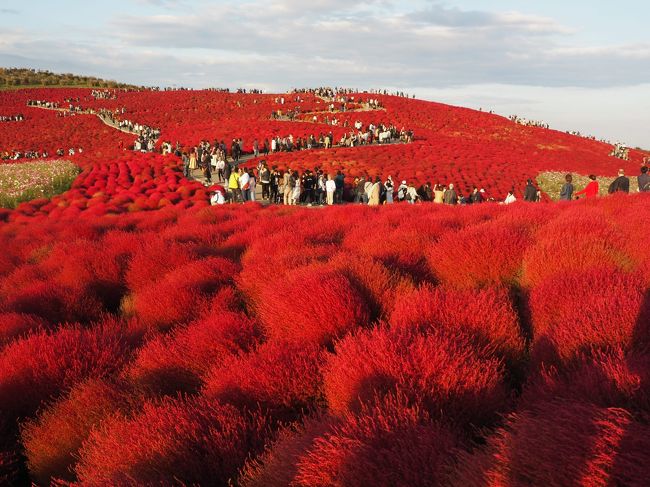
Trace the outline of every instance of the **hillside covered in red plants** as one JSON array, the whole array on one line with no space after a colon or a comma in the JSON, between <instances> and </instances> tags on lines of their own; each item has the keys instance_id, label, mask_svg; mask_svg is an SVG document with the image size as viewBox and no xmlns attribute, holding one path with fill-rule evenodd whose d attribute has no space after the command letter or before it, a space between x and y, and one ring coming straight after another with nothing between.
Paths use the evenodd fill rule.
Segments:
<instances>
[{"instance_id":1,"label":"hillside covered in red plants","mask_svg":"<svg viewBox=\"0 0 650 487\"><path fill-rule=\"evenodd\" d=\"M326 104L310 93L276 104L277 95L200 92L119 92L116 99L93 99L90 90L31 90L0 94L0 114L23 113L26 120L0 124L0 150L55 151L59 146L85 149L69 158L82 169L70 190L51 199L38 199L0 215L0 485L135 485L344 486L645 486L650 476L650 264L647 194L617 195L577 202L451 207L440 205L336 206L324 209L251 204L210 207L206 187L183 176L179 158L124 150L135 137L106 126L93 114L66 116L26 105L28 100L67 101L93 110L127 108L121 117L161 129L161 140L190 146L201 140L241 138L249 152L254 138L337 130L312 119L326 116ZM276 164L360 173L483 186L494 194L548 169L612 175L620 166L635 174L645 154L633 151L629 162L609 157L609 145L548 130L522 126L489 114L397 97L376 95L384 109L335 114L340 119L376 121L414 130L414 143L282 153L267 158ZM301 122L270 120L271 111L290 110L301 104Z\"/></svg>"}]
</instances>

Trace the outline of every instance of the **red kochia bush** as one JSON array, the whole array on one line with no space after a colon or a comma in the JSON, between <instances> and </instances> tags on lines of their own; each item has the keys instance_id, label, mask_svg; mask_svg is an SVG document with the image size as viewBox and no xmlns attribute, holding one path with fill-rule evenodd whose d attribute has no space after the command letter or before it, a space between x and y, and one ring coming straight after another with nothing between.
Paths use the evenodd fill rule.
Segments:
<instances>
[{"instance_id":1,"label":"red kochia bush","mask_svg":"<svg viewBox=\"0 0 650 487\"><path fill-rule=\"evenodd\" d=\"M138 401L132 390L124 389L124 384L118 385L102 380L94 379L74 387L68 396L55 403L40 413L38 418L27 422L22 428L22 441L31 477L42 485L48 485L52 479L74 480L71 467L76 461L75 456L92 429L109 416L119 411L127 411Z\"/></svg>"},{"instance_id":2,"label":"red kochia bush","mask_svg":"<svg viewBox=\"0 0 650 487\"><path fill-rule=\"evenodd\" d=\"M650 478L650 427L634 421L625 410L571 402L556 401L539 403L534 409L511 415L505 426L489 437L487 445L471 455L463 455L451 485L460 487L549 486L581 486L588 487L596 485L645 486Z\"/></svg>"},{"instance_id":3,"label":"red kochia bush","mask_svg":"<svg viewBox=\"0 0 650 487\"><path fill-rule=\"evenodd\" d=\"M445 233L431 248L428 255L428 261L434 275L443 283L459 288L473 288L497 285L511 285L519 279L523 254L532 241L527 229L520 227L510 227L494 221L490 221L468 227L458 231Z\"/></svg>"},{"instance_id":4,"label":"red kochia bush","mask_svg":"<svg viewBox=\"0 0 650 487\"><path fill-rule=\"evenodd\" d=\"M133 362L126 371L126 376L130 382L162 394L172 394L178 391L194 392L201 387L204 374L210 369L219 365L230 355L240 352L246 352L258 341L260 333L256 324L245 315L231 312L221 312L199 320L188 325L177 329L169 336L156 336L139 350Z\"/></svg>"},{"instance_id":5,"label":"red kochia bush","mask_svg":"<svg viewBox=\"0 0 650 487\"><path fill-rule=\"evenodd\" d=\"M559 363L567 363L578 353L592 348L615 347L619 346L628 349L633 346L641 346L648 343L648 328L650 316L644 302L644 293L641 279L637 276L606 268L597 268L576 274L564 275L549 278L531 290L530 301L534 339L532 356L536 362Z\"/></svg>"},{"instance_id":6,"label":"red kochia bush","mask_svg":"<svg viewBox=\"0 0 650 487\"><path fill-rule=\"evenodd\" d=\"M645 352L630 352L626 354L620 347L610 351L595 351L589 356L582 356L570 366L560 370L545 370L529 382L519 400L519 408L528 409L541 400L551 400L555 398L561 398L575 401L592 403L601 407L619 407L641 415L650 415L650 355Z\"/></svg>"},{"instance_id":7,"label":"red kochia bush","mask_svg":"<svg viewBox=\"0 0 650 487\"><path fill-rule=\"evenodd\" d=\"M362 408L361 415L347 414L341 424L333 427L332 431L315 440L313 447L300 458L294 485L308 487L340 485L345 486L421 486L442 485L446 476L446 465L454 449L459 443L456 435L447 427L432 421L426 412L411 404L404 398L390 395L374 406Z\"/></svg>"},{"instance_id":8,"label":"red kochia bush","mask_svg":"<svg viewBox=\"0 0 650 487\"><path fill-rule=\"evenodd\" d=\"M14 313L0 313L0 348L8 344L13 340L30 332L46 326L46 320L38 316L28 314Z\"/></svg>"},{"instance_id":9,"label":"red kochia bush","mask_svg":"<svg viewBox=\"0 0 650 487\"><path fill-rule=\"evenodd\" d=\"M325 394L332 413L340 415L348 411L359 411L362 404L374 401L379 397L396 390L404 394L415 403L421 405L434 417L448 418L462 425L482 425L490 421L505 404L507 394L503 381L501 363L485 349L477 348L467 336L445 330L432 330L427 336L411 330L392 330L378 328L370 331L362 331L339 342L324 371Z\"/></svg>"},{"instance_id":10,"label":"red kochia bush","mask_svg":"<svg viewBox=\"0 0 650 487\"><path fill-rule=\"evenodd\" d=\"M174 269L157 282L137 291L133 299L133 306L135 314L144 324L161 329L166 329L178 324L185 323L199 316L209 296L218 290L220 286L232 280L238 269L236 265L230 261L219 257L212 257L205 259L191 262Z\"/></svg>"},{"instance_id":11,"label":"red kochia bush","mask_svg":"<svg viewBox=\"0 0 650 487\"><path fill-rule=\"evenodd\" d=\"M304 410L312 408L322 401L322 377L321 372L322 354L317 345L292 343L270 342L247 354L234 355L224 361L223 365L217 366L211 370L205 381L204 395L232 404L241 408L246 407L252 409L260 405L277 419L291 419Z\"/></svg>"},{"instance_id":12,"label":"red kochia bush","mask_svg":"<svg viewBox=\"0 0 650 487\"><path fill-rule=\"evenodd\" d=\"M291 485L295 478L300 458L311 449L316 439L329 431L336 422L331 417L325 418L309 418L302 424L294 424L284 428L279 432L278 437L273 443L263 454L247 463L240 476L240 484L244 487L285 487Z\"/></svg>"},{"instance_id":13,"label":"red kochia bush","mask_svg":"<svg viewBox=\"0 0 650 487\"><path fill-rule=\"evenodd\" d=\"M258 313L268 337L273 340L306 343L325 344L359 326L366 325L369 320L368 307L359 292L344 275L321 266L309 266L292 271L286 279L264 289L262 295Z\"/></svg>"},{"instance_id":14,"label":"red kochia bush","mask_svg":"<svg viewBox=\"0 0 650 487\"><path fill-rule=\"evenodd\" d=\"M560 213L540 231L537 241L528 250L523 260L523 272L522 283L531 288L552 276L564 276L598 267L629 269L633 261L624 251L626 229L614 226L604 215L600 208L575 206Z\"/></svg>"},{"instance_id":15,"label":"red kochia bush","mask_svg":"<svg viewBox=\"0 0 650 487\"><path fill-rule=\"evenodd\" d=\"M64 285L56 282L40 281L35 281L25 286L17 288L6 297L5 309L10 312L35 315L52 323L76 322L84 323L99 319L103 310L103 306L100 300L91 293L81 287Z\"/></svg>"},{"instance_id":16,"label":"red kochia bush","mask_svg":"<svg viewBox=\"0 0 650 487\"><path fill-rule=\"evenodd\" d=\"M144 404L141 413L131 418L119 414L105 421L94 431L83 445L76 471L82 485L164 485L174 481L183 485L226 485L234 478L248 456L262 450L264 423L259 416L247 416L233 407L200 398L186 399L180 398Z\"/></svg>"},{"instance_id":17,"label":"red kochia bush","mask_svg":"<svg viewBox=\"0 0 650 487\"><path fill-rule=\"evenodd\" d=\"M131 350L134 345L126 330L111 322L88 330L73 326L62 328L52 333L41 333L16 341L0 352L0 410L10 417L29 416L35 412L41 402L59 393L62 389L82 380L109 375L117 371L129 360Z\"/></svg>"},{"instance_id":18,"label":"red kochia bush","mask_svg":"<svg viewBox=\"0 0 650 487\"><path fill-rule=\"evenodd\" d=\"M521 329L507 289L497 287L481 290L456 290L426 285L413 292L400 295L393 309L389 322L393 328L406 328L417 329L423 332L433 329L446 329L463 331L475 338L479 346L493 345L499 354L510 363L522 362L525 354L525 343L521 335Z\"/></svg>"}]
</instances>

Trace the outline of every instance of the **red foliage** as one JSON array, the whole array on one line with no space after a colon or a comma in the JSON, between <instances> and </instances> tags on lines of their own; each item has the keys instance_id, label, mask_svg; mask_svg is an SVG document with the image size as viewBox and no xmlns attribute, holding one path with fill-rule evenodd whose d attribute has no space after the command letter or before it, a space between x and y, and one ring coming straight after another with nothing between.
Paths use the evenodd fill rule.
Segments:
<instances>
[{"instance_id":1,"label":"red foliage","mask_svg":"<svg viewBox=\"0 0 650 487\"><path fill-rule=\"evenodd\" d=\"M159 280L136 292L133 297L133 312L144 324L160 329L166 329L178 324L186 323L200 316L210 296L214 294L221 286L231 281L237 271L237 266L230 261L217 257L194 261L178 267L166 274Z\"/></svg>"},{"instance_id":2,"label":"red foliage","mask_svg":"<svg viewBox=\"0 0 650 487\"><path fill-rule=\"evenodd\" d=\"M595 267L616 267L626 270L632 266L632 261L625 251L625 235L629 230L611 222L600 208L592 206L574 206L562 212L544 227L544 231L539 233L537 241L530 247L523 260L523 283L528 286L535 286L550 276L569 275Z\"/></svg>"},{"instance_id":3,"label":"red foliage","mask_svg":"<svg viewBox=\"0 0 650 487\"><path fill-rule=\"evenodd\" d=\"M68 395L41 412L37 418L24 424L22 428L21 434L30 473L33 479L43 485L48 485L52 479L74 480L71 467L76 463L76 457L83 442L90 433L91 429L99 425L101 421L119 411L129 412L130 408L135 406L137 396L122 384L115 384L101 380L93 380L75 386Z\"/></svg>"},{"instance_id":4,"label":"red foliage","mask_svg":"<svg viewBox=\"0 0 650 487\"><path fill-rule=\"evenodd\" d=\"M134 345L125 328L111 322L90 329L68 326L51 333L39 333L14 342L0 352L0 408L7 417L28 416L34 413L43 401L59 394L61 390L85 379L108 376L118 371L129 359L131 350Z\"/></svg>"},{"instance_id":5,"label":"red foliage","mask_svg":"<svg viewBox=\"0 0 650 487\"><path fill-rule=\"evenodd\" d=\"M607 352L597 351L588 356L581 357L570 366L560 370L552 369L544 371L530 381L519 401L519 408L524 409L530 408L540 401L560 398L583 403L591 403L601 407L619 407L646 418L650 417L650 356L644 352L634 352L626 354L622 349L618 348Z\"/></svg>"},{"instance_id":6,"label":"red foliage","mask_svg":"<svg viewBox=\"0 0 650 487\"><path fill-rule=\"evenodd\" d=\"M15 313L0 313L0 349L15 339L25 335L28 333L45 327L47 323L43 318L34 315Z\"/></svg>"},{"instance_id":7,"label":"red foliage","mask_svg":"<svg viewBox=\"0 0 650 487\"><path fill-rule=\"evenodd\" d=\"M520 363L525 357L525 343L521 335L521 326L507 290L503 288L491 288L480 290L458 290L425 286L410 293L401 294L393 309L389 322L393 328L417 329L424 332L436 329L444 329L464 332L474 337L478 346L493 346L501 357L511 364Z\"/></svg>"},{"instance_id":8,"label":"red foliage","mask_svg":"<svg viewBox=\"0 0 650 487\"><path fill-rule=\"evenodd\" d=\"M306 343L326 344L359 326L367 325L369 320L369 312L365 301L350 280L341 273L324 266L305 267L289 272L286 281L278 282L264 289L260 301L265 305L257 311L268 337L273 340Z\"/></svg>"},{"instance_id":9,"label":"red foliage","mask_svg":"<svg viewBox=\"0 0 650 487\"><path fill-rule=\"evenodd\" d=\"M428 255L428 261L435 276L442 282L458 288L474 288L498 285L509 285L517 282L520 274L522 257L531 242L530 236L524 228L504 225L496 220L467 227L458 231L446 233L432 246ZM499 245L493 244L499 241Z\"/></svg>"},{"instance_id":10,"label":"red foliage","mask_svg":"<svg viewBox=\"0 0 650 487\"><path fill-rule=\"evenodd\" d=\"M379 328L369 331L362 331L339 342L324 371L325 394L331 411L339 416L348 411L359 411L361 406L396 390L408 397L415 404L419 404L435 418L444 418L465 426L470 425L481 426L493 419L495 414L506 404L507 392L503 381L501 364L485 349L476 348L470 339L463 335L445 330L432 330L427 336L410 330L392 330Z\"/></svg>"},{"instance_id":11,"label":"red foliage","mask_svg":"<svg viewBox=\"0 0 650 487\"><path fill-rule=\"evenodd\" d=\"M397 485L420 486L441 485L446 477L446 465L459 442L458 438L449 428L432 421L426 412L416 406L412 406L402 397L389 396L376 405L363 408L359 416L348 414L339 425L333 426L331 431L316 439L312 447L300 457L294 485L309 487L338 485L353 486L392 486Z\"/></svg>"},{"instance_id":12,"label":"red foliage","mask_svg":"<svg viewBox=\"0 0 650 487\"><path fill-rule=\"evenodd\" d=\"M489 486L500 487L529 485L578 486L610 485L645 486L650 475L650 427L634 421L624 409L602 408L586 403L556 401L539 403L534 409L511 415L504 426L488 438L487 445L471 455L466 455L459 461L459 467L451 484L460 487Z\"/></svg>"},{"instance_id":13,"label":"red foliage","mask_svg":"<svg viewBox=\"0 0 650 487\"><path fill-rule=\"evenodd\" d=\"M260 451L263 445L264 422L257 416L249 416L238 412L235 408L199 398L189 399L165 399L161 401L145 403L140 413L132 417L119 414L104 421L99 428L92 431L89 439L82 448L80 460L76 467L78 478L83 485L160 485L173 481L188 485L225 485L234 478L249 454Z\"/></svg>"},{"instance_id":14,"label":"red foliage","mask_svg":"<svg viewBox=\"0 0 650 487\"><path fill-rule=\"evenodd\" d=\"M279 432L278 437L273 443L263 454L247 463L240 476L240 484L244 487L285 487L294 484L300 458L312 448L316 439L328 432L336 421L331 418L306 419L303 424L286 427Z\"/></svg>"},{"instance_id":15,"label":"red foliage","mask_svg":"<svg viewBox=\"0 0 650 487\"><path fill-rule=\"evenodd\" d=\"M178 327L170 336L157 335L143 346L125 372L126 377L132 384L163 394L173 394L180 391L195 392L203 385L203 379L208 370L221 364L232 354L249 351L259 338L259 330L257 325L244 315L230 312L220 312L192 323L184 327Z\"/></svg>"},{"instance_id":16,"label":"red foliage","mask_svg":"<svg viewBox=\"0 0 650 487\"><path fill-rule=\"evenodd\" d=\"M534 338L532 356L536 363L544 362L548 364L566 363L580 353L595 348L621 347L628 349L649 344L648 327L650 315L641 279L637 276L606 268L598 268L587 271L548 278L531 291L530 302Z\"/></svg>"},{"instance_id":17,"label":"red foliage","mask_svg":"<svg viewBox=\"0 0 650 487\"><path fill-rule=\"evenodd\" d=\"M224 360L223 365L218 365L213 368L205 379L204 395L232 404L240 408L254 409L259 406L276 419L292 419L296 413L313 408L322 402L322 380L321 367L323 359L322 354L318 347L308 343L292 343L270 342L247 354L234 355Z\"/></svg>"}]
</instances>

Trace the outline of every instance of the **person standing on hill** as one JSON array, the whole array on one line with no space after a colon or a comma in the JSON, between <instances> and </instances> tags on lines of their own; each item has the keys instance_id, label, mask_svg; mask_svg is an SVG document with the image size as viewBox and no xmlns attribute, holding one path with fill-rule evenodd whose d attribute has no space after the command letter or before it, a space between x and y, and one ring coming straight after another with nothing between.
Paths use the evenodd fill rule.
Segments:
<instances>
[{"instance_id":1,"label":"person standing on hill","mask_svg":"<svg viewBox=\"0 0 650 487\"><path fill-rule=\"evenodd\" d=\"M341 171L337 171L337 174L335 178L336 189L335 198L335 203L340 204L343 202L344 184L345 180L345 176Z\"/></svg>"},{"instance_id":2,"label":"person standing on hill","mask_svg":"<svg viewBox=\"0 0 650 487\"><path fill-rule=\"evenodd\" d=\"M638 188L639 192L650 192L650 175L648 175L648 166L643 166L641 169L641 174L637 178L638 184Z\"/></svg>"},{"instance_id":3,"label":"person standing on hill","mask_svg":"<svg viewBox=\"0 0 650 487\"><path fill-rule=\"evenodd\" d=\"M230 193L229 198L231 202L236 202L238 198L239 190L239 176L236 171L232 170L229 177L228 184L228 189Z\"/></svg>"},{"instance_id":4,"label":"person standing on hill","mask_svg":"<svg viewBox=\"0 0 650 487\"><path fill-rule=\"evenodd\" d=\"M392 176L389 175L384 185L386 193L386 204L393 204L394 184L392 180Z\"/></svg>"},{"instance_id":5,"label":"person standing on hill","mask_svg":"<svg viewBox=\"0 0 650 487\"><path fill-rule=\"evenodd\" d=\"M483 196L483 194L479 191L477 187L474 187L472 192L470 196L470 201L472 204L481 203L484 201Z\"/></svg>"},{"instance_id":6,"label":"person standing on hill","mask_svg":"<svg viewBox=\"0 0 650 487\"><path fill-rule=\"evenodd\" d=\"M242 198L242 202L246 202L250 200L250 176L248 172L240 168L239 171L240 175L239 176L239 185L241 192Z\"/></svg>"},{"instance_id":7,"label":"person standing on hill","mask_svg":"<svg viewBox=\"0 0 650 487\"><path fill-rule=\"evenodd\" d=\"M591 174L593 175L589 175L590 182L583 190L575 193L576 196L585 195L587 199L593 198L598 196L599 192L599 184L595 175Z\"/></svg>"},{"instance_id":8,"label":"person standing on hill","mask_svg":"<svg viewBox=\"0 0 650 487\"><path fill-rule=\"evenodd\" d=\"M368 206L378 206L380 203L380 191L381 181L379 177L376 177L375 183L371 185L369 192L369 197Z\"/></svg>"},{"instance_id":9,"label":"person standing on hill","mask_svg":"<svg viewBox=\"0 0 650 487\"><path fill-rule=\"evenodd\" d=\"M630 183L629 179L626 177L623 169L618 170L618 176L610 185L608 189L608 193L611 194L619 192L629 193L629 189Z\"/></svg>"},{"instance_id":10,"label":"person standing on hill","mask_svg":"<svg viewBox=\"0 0 650 487\"><path fill-rule=\"evenodd\" d=\"M528 179L527 182L524 192L524 201L531 202L535 202L538 200L537 195L537 190L533 184L533 183L532 179Z\"/></svg>"},{"instance_id":11,"label":"person standing on hill","mask_svg":"<svg viewBox=\"0 0 650 487\"><path fill-rule=\"evenodd\" d=\"M449 184L449 188L445 191L444 196L444 203L450 205L456 205L458 202L458 196L453 184Z\"/></svg>"},{"instance_id":12,"label":"person standing on hill","mask_svg":"<svg viewBox=\"0 0 650 487\"><path fill-rule=\"evenodd\" d=\"M561 189L560 194L560 201L571 201L573 196L574 188L572 181L572 175L568 173L565 177L565 182Z\"/></svg>"},{"instance_id":13,"label":"person standing on hill","mask_svg":"<svg viewBox=\"0 0 650 487\"><path fill-rule=\"evenodd\" d=\"M284 190L283 195L283 199L284 205L291 205L291 194L293 190L292 180L291 173L291 169L288 167L284 174L283 179L283 186Z\"/></svg>"},{"instance_id":14,"label":"person standing on hill","mask_svg":"<svg viewBox=\"0 0 650 487\"><path fill-rule=\"evenodd\" d=\"M439 184L435 184L434 187L433 194L434 192L434 198L433 202L437 204L443 204L444 202L444 197L445 189L443 185Z\"/></svg>"},{"instance_id":15,"label":"person standing on hill","mask_svg":"<svg viewBox=\"0 0 650 487\"><path fill-rule=\"evenodd\" d=\"M271 173L265 162L259 172L260 180L262 187L262 199L269 199L270 195Z\"/></svg>"},{"instance_id":16,"label":"person standing on hill","mask_svg":"<svg viewBox=\"0 0 650 487\"><path fill-rule=\"evenodd\" d=\"M336 184L334 180L332 178L331 173L328 177L326 184L327 204L328 205L330 206L334 204L334 195L336 191Z\"/></svg>"}]
</instances>

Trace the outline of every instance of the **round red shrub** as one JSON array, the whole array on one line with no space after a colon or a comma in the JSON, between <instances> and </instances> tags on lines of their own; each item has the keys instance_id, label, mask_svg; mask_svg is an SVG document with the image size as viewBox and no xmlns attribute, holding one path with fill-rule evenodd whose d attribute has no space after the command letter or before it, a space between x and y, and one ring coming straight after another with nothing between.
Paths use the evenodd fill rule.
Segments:
<instances>
[{"instance_id":1,"label":"round red shrub","mask_svg":"<svg viewBox=\"0 0 650 487\"><path fill-rule=\"evenodd\" d=\"M0 352L0 408L8 417L29 416L33 414L42 402L56 395L63 389L85 379L107 376L117 372L129 359L134 344L126 329L102 325L89 329L82 329L74 326L62 328L55 332L49 333L42 332L14 342Z\"/></svg>"},{"instance_id":2,"label":"round red shrub","mask_svg":"<svg viewBox=\"0 0 650 487\"><path fill-rule=\"evenodd\" d=\"M222 312L199 320L188 325L177 329L169 336L157 335L139 350L134 360L125 371L125 375L132 384L163 394L173 394L177 392L195 392L203 385L203 378L208 370L221 364L229 355L248 351L258 342L260 333L257 324L241 313Z\"/></svg>"},{"instance_id":3,"label":"round red shrub","mask_svg":"<svg viewBox=\"0 0 650 487\"><path fill-rule=\"evenodd\" d=\"M223 361L223 365L214 367L205 379L204 395L232 404L240 408L254 409L259 405L272 416L281 419L291 419L305 410L313 408L322 401L322 377L321 372L322 354L317 346L307 343L302 344L294 343L269 342L246 354L233 355Z\"/></svg>"},{"instance_id":4,"label":"round red shrub","mask_svg":"<svg viewBox=\"0 0 650 487\"><path fill-rule=\"evenodd\" d=\"M0 349L4 346L10 343L15 339L23 336L32 331L38 330L46 327L48 322L41 317L35 315L16 313L0 313Z\"/></svg>"},{"instance_id":5,"label":"round red shrub","mask_svg":"<svg viewBox=\"0 0 650 487\"><path fill-rule=\"evenodd\" d=\"M464 426L472 424L478 426L489 423L498 411L504 407L508 394L504 385L502 365L487 348L478 348L464 335L446 330L433 330L426 336L412 330L390 330L383 327L368 331L361 331L338 343L324 370L325 394L331 411L338 415L351 411L359 411L362 404L369 403L386 394L397 390L409 397L415 404L419 404L434 417L448 418Z\"/></svg>"},{"instance_id":6,"label":"round red shrub","mask_svg":"<svg viewBox=\"0 0 650 487\"><path fill-rule=\"evenodd\" d=\"M518 363L524 359L526 351L517 314L514 309L507 289L499 287L477 290L457 290L426 285L414 291L399 296L391 314L390 323L393 328L410 328L426 332L433 329L444 329L462 331L475 338L479 346L493 345L497 351L509 364Z\"/></svg>"},{"instance_id":7,"label":"round red shrub","mask_svg":"<svg viewBox=\"0 0 650 487\"><path fill-rule=\"evenodd\" d=\"M132 390L124 389L124 384L119 385L102 380L93 379L72 388L69 395L40 412L37 418L26 422L21 429L22 440L31 477L41 485L49 485L52 479L75 480L71 468L76 462L76 457L83 441L88 437L92 428L96 427L102 420L119 411L127 412L138 401Z\"/></svg>"},{"instance_id":8,"label":"round red shrub","mask_svg":"<svg viewBox=\"0 0 650 487\"><path fill-rule=\"evenodd\" d=\"M644 486L650 476L650 426L636 422L624 409L603 408L587 403L555 401L539 403L534 409L511 415L504 426L489 437L486 446L480 448L473 454L462 455L450 485L460 487L486 486L501 487L529 485L582 486L607 485Z\"/></svg>"},{"instance_id":9,"label":"round red shrub","mask_svg":"<svg viewBox=\"0 0 650 487\"><path fill-rule=\"evenodd\" d=\"M619 407L640 415L650 415L650 356L646 351L625 353L621 348L605 351L595 351L588 355L578 357L574 363L560 370L550 368L531 378L518 402L519 408L530 408L540 401L560 398L585 403L591 403L601 407Z\"/></svg>"},{"instance_id":10,"label":"round red shrub","mask_svg":"<svg viewBox=\"0 0 650 487\"><path fill-rule=\"evenodd\" d=\"M638 276L607 268L597 268L579 273L550 277L534 288L530 294L530 306L534 338L532 356L535 363L565 364L578 354L595 348L620 347L627 349L648 344L648 328L650 316L641 280Z\"/></svg>"},{"instance_id":11,"label":"round red shrub","mask_svg":"<svg viewBox=\"0 0 650 487\"><path fill-rule=\"evenodd\" d=\"M368 324L369 318L368 307L359 292L352 284L349 279L339 272L328 270L325 266L302 267L290 273L286 279L264 289L260 301L264 305L258 309L258 314L267 335L271 340L304 343L326 344L360 326Z\"/></svg>"},{"instance_id":12,"label":"round red shrub","mask_svg":"<svg viewBox=\"0 0 650 487\"><path fill-rule=\"evenodd\" d=\"M161 329L166 329L178 324L186 323L200 316L210 296L218 291L219 287L231 281L238 269L236 265L230 261L219 257L212 257L185 264L176 268L154 283L137 291L133 298L133 307L135 314L144 324Z\"/></svg>"},{"instance_id":13,"label":"round red shrub","mask_svg":"<svg viewBox=\"0 0 650 487\"><path fill-rule=\"evenodd\" d=\"M102 303L91 293L80 287L67 286L53 281L35 281L30 284L12 291L7 297L5 304L6 311L37 316L52 323L61 323L70 322L86 323L99 319L103 311Z\"/></svg>"},{"instance_id":14,"label":"round red shrub","mask_svg":"<svg viewBox=\"0 0 650 487\"><path fill-rule=\"evenodd\" d=\"M300 458L312 448L315 440L330 430L335 421L329 418L306 419L302 424L294 424L284 428L279 432L278 437L273 443L263 454L256 458L247 462L240 476L240 486L245 487L285 487L293 484L295 479Z\"/></svg>"},{"instance_id":15,"label":"round red shrub","mask_svg":"<svg viewBox=\"0 0 650 487\"><path fill-rule=\"evenodd\" d=\"M249 454L254 454L262 449L264 422L257 416L249 416L237 411L234 407L199 398L186 399L165 399L161 401L144 403L141 413L131 418L118 414L104 421L99 428L94 429L81 449L79 462L75 468L80 482L85 485L162 485L176 483L187 485L228 485L236 476Z\"/></svg>"},{"instance_id":16,"label":"round red shrub","mask_svg":"<svg viewBox=\"0 0 650 487\"><path fill-rule=\"evenodd\" d=\"M363 409L360 415L347 415L340 424L333 426L331 431L316 439L312 447L300 457L294 485L309 487L338 485L353 486L421 486L442 485L446 477L446 466L459 442L457 436L447 427L431 420L426 412L411 404L403 397L388 396L378 404Z\"/></svg>"},{"instance_id":17,"label":"round red shrub","mask_svg":"<svg viewBox=\"0 0 650 487\"><path fill-rule=\"evenodd\" d=\"M508 226L492 221L467 227L458 231L446 233L431 247L428 256L428 261L433 273L442 283L459 288L478 288L496 285L511 285L517 282L520 275L523 255L531 242L531 237L525 228Z\"/></svg>"},{"instance_id":18,"label":"round red shrub","mask_svg":"<svg viewBox=\"0 0 650 487\"><path fill-rule=\"evenodd\" d=\"M585 271L595 267L604 267L628 270L632 267L632 260L625 252L625 229L615 228L599 208L574 207L562 212L541 230L536 241L528 250L523 260L523 272L522 283L530 288L553 276L566 276Z\"/></svg>"}]
</instances>

